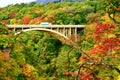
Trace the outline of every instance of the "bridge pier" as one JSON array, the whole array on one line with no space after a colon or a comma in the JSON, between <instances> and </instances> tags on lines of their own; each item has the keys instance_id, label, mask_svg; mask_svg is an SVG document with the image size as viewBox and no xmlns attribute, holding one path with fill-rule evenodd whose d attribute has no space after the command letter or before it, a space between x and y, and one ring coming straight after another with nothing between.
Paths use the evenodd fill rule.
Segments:
<instances>
[{"instance_id":1,"label":"bridge pier","mask_svg":"<svg viewBox=\"0 0 120 80\"><path fill-rule=\"evenodd\" d=\"M68 36L69 32L69 28L66 28L65 32L65 36Z\"/></svg>"},{"instance_id":2,"label":"bridge pier","mask_svg":"<svg viewBox=\"0 0 120 80\"><path fill-rule=\"evenodd\" d=\"M65 26L63 29L63 35L65 35Z\"/></svg>"},{"instance_id":3,"label":"bridge pier","mask_svg":"<svg viewBox=\"0 0 120 80\"><path fill-rule=\"evenodd\" d=\"M77 28L75 26L75 42L77 42Z\"/></svg>"},{"instance_id":4,"label":"bridge pier","mask_svg":"<svg viewBox=\"0 0 120 80\"><path fill-rule=\"evenodd\" d=\"M22 30L23 32L23 28L22 26Z\"/></svg>"},{"instance_id":5,"label":"bridge pier","mask_svg":"<svg viewBox=\"0 0 120 80\"><path fill-rule=\"evenodd\" d=\"M57 28L57 32L59 32L59 28Z\"/></svg>"},{"instance_id":6,"label":"bridge pier","mask_svg":"<svg viewBox=\"0 0 120 80\"><path fill-rule=\"evenodd\" d=\"M15 33L16 29L15 26L13 30Z\"/></svg>"},{"instance_id":7,"label":"bridge pier","mask_svg":"<svg viewBox=\"0 0 120 80\"><path fill-rule=\"evenodd\" d=\"M69 29L69 36L71 36L71 26Z\"/></svg>"}]
</instances>

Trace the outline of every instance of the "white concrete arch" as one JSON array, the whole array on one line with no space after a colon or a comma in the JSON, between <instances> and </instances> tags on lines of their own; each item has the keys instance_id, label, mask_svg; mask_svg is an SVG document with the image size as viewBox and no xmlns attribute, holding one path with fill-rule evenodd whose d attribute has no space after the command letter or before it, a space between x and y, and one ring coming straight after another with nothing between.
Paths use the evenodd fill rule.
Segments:
<instances>
[{"instance_id":1,"label":"white concrete arch","mask_svg":"<svg viewBox=\"0 0 120 80\"><path fill-rule=\"evenodd\" d=\"M16 32L15 35L21 34L22 32L35 31L40 31L45 32L51 35L59 40L63 43L65 44L72 45L75 43L72 41L66 36L56 31L50 29L40 28L32 28L30 29L25 29L20 32Z\"/></svg>"}]
</instances>

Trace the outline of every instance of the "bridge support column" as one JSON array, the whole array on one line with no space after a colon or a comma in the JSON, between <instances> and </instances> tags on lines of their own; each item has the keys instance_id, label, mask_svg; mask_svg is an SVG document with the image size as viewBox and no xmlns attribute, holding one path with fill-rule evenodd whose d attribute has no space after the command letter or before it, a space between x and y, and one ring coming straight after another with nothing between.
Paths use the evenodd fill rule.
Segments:
<instances>
[{"instance_id":1,"label":"bridge support column","mask_svg":"<svg viewBox=\"0 0 120 80\"><path fill-rule=\"evenodd\" d=\"M57 28L57 32L59 32L59 28Z\"/></svg>"},{"instance_id":2,"label":"bridge support column","mask_svg":"<svg viewBox=\"0 0 120 80\"><path fill-rule=\"evenodd\" d=\"M52 30L52 25L50 29Z\"/></svg>"},{"instance_id":3,"label":"bridge support column","mask_svg":"<svg viewBox=\"0 0 120 80\"><path fill-rule=\"evenodd\" d=\"M64 36L66 31L65 30L65 26L63 29L63 32Z\"/></svg>"},{"instance_id":4,"label":"bridge support column","mask_svg":"<svg viewBox=\"0 0 120 80\"><path fill-rule=\"evenodd\" d=\"M71 28L69 28L69 36L71 36Z\"/></svg>"},{"instance_id":5,"label":"bridge support column","mask_svg":"<svg viewBox=\"0 0 120 80\"><path fill-rule=\"evenodd\" d=\"M22 30L23 32L23 28L22 26Z\"/></svg>"},{"instance_id":6,"label":"bridge support column","mask_svg":"<svg viewBox=\"0 0 120 80\"><path fill-rule=\"evenodd\" d=\"M16 29L15 26L13 30L15 33Z\"/></svg>"},{"instance_id":7,"label":"bridge support column","mask_svg":"<svg viewBox=\"0 0 120 80\"><path fill-rule=\"evenodd\" d=\"M65 36L69 36L69 28L66 28L65 31Z\"/></svg>"},{"instance_id":8,"label":"bridge support column","mask_svg":"<svg viewBox=\"0 0 120 80\"><path fill-rule=\"evenodd\" d=\"M77 42L77 28L75 26L75 42Z\"/></svg>"}]
</instances>

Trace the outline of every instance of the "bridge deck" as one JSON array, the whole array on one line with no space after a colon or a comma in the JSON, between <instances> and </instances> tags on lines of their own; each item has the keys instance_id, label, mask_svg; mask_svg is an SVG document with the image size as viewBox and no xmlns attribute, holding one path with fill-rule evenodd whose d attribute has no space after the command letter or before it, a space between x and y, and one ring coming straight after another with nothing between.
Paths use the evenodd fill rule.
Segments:
<instances>
[{"instance_id":1,"label":"bridge deck","mask_svg":"<svg viewBox=\"0 0 120 80\"><path fill-rule=\"evenodd\" d=\"M7 25L9 29L10 28L84 28L86 26L84 25Z\"/></svg>"}]
</instances>

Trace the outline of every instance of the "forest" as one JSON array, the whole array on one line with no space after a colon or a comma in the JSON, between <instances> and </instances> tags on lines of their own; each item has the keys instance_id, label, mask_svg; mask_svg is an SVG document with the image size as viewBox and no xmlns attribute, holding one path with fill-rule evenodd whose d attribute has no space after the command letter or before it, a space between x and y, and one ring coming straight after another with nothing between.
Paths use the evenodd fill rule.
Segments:
<instances>
[{"instance_id":1,"label":"forest","mask_svg":"<svg viewBox=\"0 0 120 80\"><path fill-rule=\"evenodd\" d=\"M33 2L29 4L24 3L20 4L10 5L6 7L0 8L0 80L120 80L120 0L86 0L81 2L61 2L55 3L41 4ZM33 24L40 25L41 22L48 22L52 24L52 25L56 24L61 25L80 25L82 24L87 26L80 32L79 37L79 41L76 42L75 46L72 46L64 44L60 41L48 34L44 32L38 31L32 31L23 33L18 35L14 35L14 32L7 27L8 24L14 25L18 25L22 24L26 25L30 24L31 25ZM71 37L73 36L75 35L71 35Z\"/></svg>"}]
</instances>

